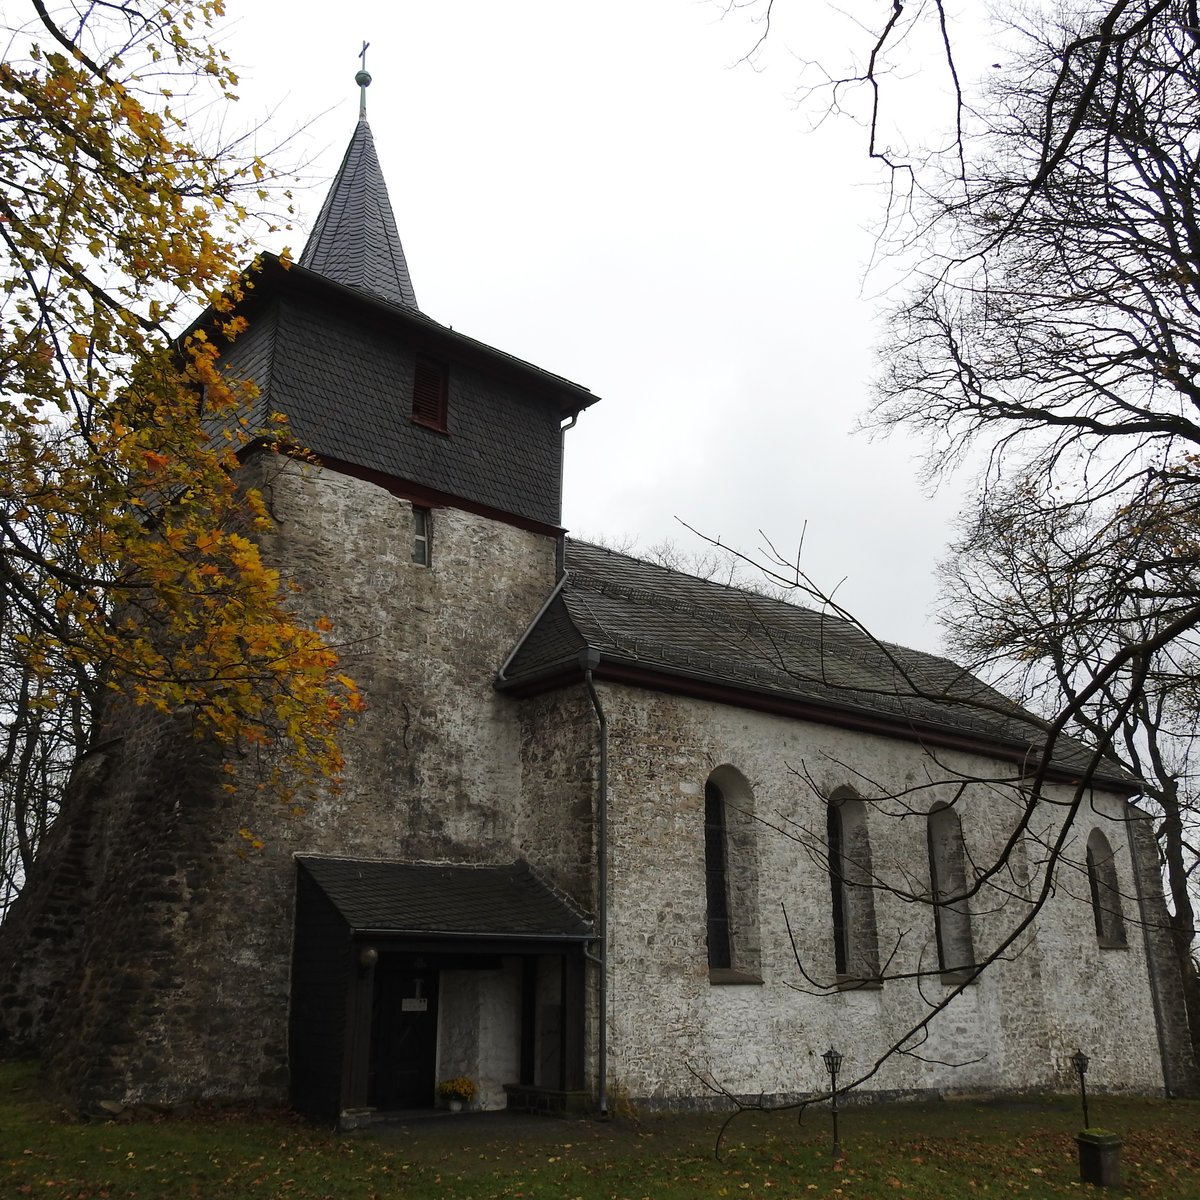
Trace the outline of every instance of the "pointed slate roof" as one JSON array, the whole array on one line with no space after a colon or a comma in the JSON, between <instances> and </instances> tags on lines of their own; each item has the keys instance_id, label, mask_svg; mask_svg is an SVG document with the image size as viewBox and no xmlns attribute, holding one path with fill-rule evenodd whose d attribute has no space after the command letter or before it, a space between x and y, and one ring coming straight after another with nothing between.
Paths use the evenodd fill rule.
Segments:
<instances>
[{"instance_id":1,"label":"pointed slate roof","mask_svg":"<svg viewBox=\"0 0 1200 1200\"><path fill-rule=\"evenodd\" d=\"M368 121L361 116L342 162L298 263L330 279L389 302L417 310L418 306Z\"/></svg>"},{"instance_id":2,"label":"pointed slate roof","mask_svg":"<svg viewBox=\"0 0 1200 1200\"><path fill-rule=\"evenodd\" d=\"M596 676L890 735L980 750L1033 767L1045 735L1038 719L948 659L871 639L863 630L836 616L693 576L586 543L567 540L565 582L516 649L496 686L517 695L531 695L578 681L586 666L594 669ZM1067 737L1056 740L1052 770L1060 776L1077 776L1092 760L1092 751ZM1093 779L1125 791L1134 791L1132 781L1111 760L1102 761Z\"/></svg>"}]
</instances>

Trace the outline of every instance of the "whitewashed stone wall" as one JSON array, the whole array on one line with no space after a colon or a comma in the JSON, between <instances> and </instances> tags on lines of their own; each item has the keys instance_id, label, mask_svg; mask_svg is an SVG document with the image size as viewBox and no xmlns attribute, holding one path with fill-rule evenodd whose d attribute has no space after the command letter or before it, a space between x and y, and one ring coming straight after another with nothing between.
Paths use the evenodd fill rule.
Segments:
<instances>
[{"instance_id":1,"label":"whitewashed stone wall","mask_svg":"<svg viewBox=\"0 0 1200 1200\"><path fill-rule=\"evenodd\" d=\"M475 1074L480 1090L478 1102L482 1108L496 1109L505 1107L507 1099L503 1086L519 1080L520 1050L519 1040L521 991L521 974L520 959L505 958L503 972L488 974L484 981L485 997L479 1016L480 1060Z\"/></svg>"},{"instance_id":2,"label":"whitewashed stone wall","mask_svg":"<svg viewBox=\"0 0 1200 1200\"><path fill-rule=\"evenodd\" d=\"M956 802L970 864L980 868L995 861L1021 815L1021 797L1010 788L969 781L1012 774L985 759L952 752L927 753L917 744L622 687L602 688L610 725L610 1075L633 1095L663 1102L700 1095L694 1072L705 1073L735 1094L796 1094L826 1086L820 1055L832 1042L846 1055L843 1082L863 1074L952 990L939 978L932 909L918 900L930 888L925 814L937 801ZM1132 897L1132 870L1119 797L1096 794L1080 815L1052 897L1034 924L999 961L932 1020L919 1056L892 1056L865 1086L889 1092L1071 1087L1068 1057L1082 1046L1094 1060L1088 1082L1097 1088L1159 1090L1163 1081L1145 960ZM710 773L727 765L742 773L753 790L758 829L762 985L717 986L709 982L705 936L703 790ZM790 923L804 972L821 984L835 981L830 884L822 851L827 831L823 797L847 785L867 800L873 868L894 890L875 895L880 954L889 974L933 970L924 981L892 980L878 990L824 991L806 983L788 940ZM976 955L993 951L1021 921L1042 878L1043 841L1055 834L1058 811L1046 805L1012 865L970 901ZM1106 951L1097 945L1082 855L1092 823L1104 824L1128 898L1129 947Z\"/></svg>"},{"instance_id":3,"label":"whitewashed stone wall","mask_svg":"<svg viewBox=\"0 0 1200 1200\"><path fill-rule=\"evenodd\" d=\"M520 853L537 865L542 874L586 909L593 910L595 843L594 817L598 778L598 729L596 715L582 686L520 702L522 779L517 824Z\"/></svg>"},{"instance_id":4,"label":"whitewashed stone wall","mask_svg":"<svg viewBox=\"0 0 1200 1200\"><path fill-rule=\"evenodd\" d=\"M342 790L316 799L307 820L296 825L297 839L332 852L493 861L514 857L521 840L516 826L521 792L520 723L516 705L493 690L494 674L555 584L555 540L449 507L432 512L432 566L425 568L412 563L412 506L375 485L340 474L273 458L262 463L265 490L279 531L264 547L302 586L299 602L307 619L329 615L344 668L361 686L368 708L344 740L346 767Z\"/></svg>"}]
</instances>

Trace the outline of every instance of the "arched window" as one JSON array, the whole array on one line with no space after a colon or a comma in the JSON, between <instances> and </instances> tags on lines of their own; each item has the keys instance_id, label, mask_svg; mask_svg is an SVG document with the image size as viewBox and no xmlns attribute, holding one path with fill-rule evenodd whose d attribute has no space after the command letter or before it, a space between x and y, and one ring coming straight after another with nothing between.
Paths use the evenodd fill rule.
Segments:
<instances>
[{"instance_id":1,"label":"arched window","mask_svg":"<svg viewBox=\"0 0 1200 1200\"><path fill-rule=\"evenodd\" d=\"M1112 848L1104 833L1094 828L1087 839L1086 864L1096 934L1100 945L1106 948L1126 947L1127 943L1120 892Z\"/></svg>"},{"instance_id":2,"label":"arched window","mask_svg":"<svg viewBox=\"0 0 1200 1200\"><path fill-rule=\"evenodd\" d=\"M945 805L937 805L929 814L927 820L928 851L939 966L943 974L951 976L951 982L971 973L974 961L970 911L965 893L967 889L966 857L960 821L956 810Z\"/></svg>"},{"instance_id":3,"label":"arched window","mask_svg":"<svg viewBox=\"0 0 1200 1200\"><path fill-rule=\"evenodd\" d=\"M866 804L849 789L838 789L827 803L827 839L834 933L835 967L838 976L847 981L875 980L879 974L879 961Z\"/></svg>"},{"instance_id":4,"label":"arched window","mask_svg":"<svg viewBox=\"0 0 1200 1200\"><path fill-rule=\"evenodd\" d=\"M725 765L712 773L705 785L704 834L707 957L712 982L758 982L760 966L758 910L758 877L757 848L752 791L743 776L733 768Z\"/></svg>"},{"instance_id":5,"label":"arched window","mask_svg":"<svg viewBox=\"0 0 1200 1200\"><path fill-rule=\"evenodd\" d=\"M705 786L705 853L708 963L710 968L729 968L733 965L729 924L729 909L725 804L723 793L710 777Z\"/></svg>"}]
</instances>

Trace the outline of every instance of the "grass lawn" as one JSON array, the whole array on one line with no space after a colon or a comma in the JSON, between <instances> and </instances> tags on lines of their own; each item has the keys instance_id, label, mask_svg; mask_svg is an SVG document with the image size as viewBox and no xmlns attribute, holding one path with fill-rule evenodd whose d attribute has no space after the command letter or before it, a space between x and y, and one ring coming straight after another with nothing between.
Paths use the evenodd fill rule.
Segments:
<instances>
[{"instance_id":1,"label":"grass lawn","mask_svg":"<svg viewBox=\"0 0 1200 1200\"><path fill-rule=\"evenodd\" d=\"M962 1101L915 1105L854 1107L842 1112L843 1163L831 1163L828 1110L811 1110L799 1126L794 1114L749 1114L736 1120L727 1138L722 1162L712 1155L719 1117L658 1117L598 1123L483 1114L448 1117L365 1134L340 1135L283 1115L225 1111L134 1122L78 1123L47 1099L32 1064L0 1063L0 1198L31 1196L47 1200L172 1200L197 1197L231 1200L332 1197L342 1200L509 1197L536 1200L744 1197L1054 1197L1104 1194L1078 1183L1074 1140L1080 1113L1071 1097L1002 1106ZM1092 1101L1092 1120L1124 1134L1125 1195L1200 1198L1200 1103L1097 1097Z\"/></svg>"}]
</instances>

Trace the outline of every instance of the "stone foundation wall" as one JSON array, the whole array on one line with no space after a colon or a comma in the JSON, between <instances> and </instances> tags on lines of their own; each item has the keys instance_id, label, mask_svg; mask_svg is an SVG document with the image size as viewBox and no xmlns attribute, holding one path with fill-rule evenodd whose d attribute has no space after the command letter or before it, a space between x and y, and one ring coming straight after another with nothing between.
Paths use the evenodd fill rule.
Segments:
<instances>
[{"instance_id":1,"label":"stone foundation wall","mask_svg":"<svg viewBox=\"0 0 1200 1200\"><path fill-rule=\"evenodd\" d=\"M101 791L110 768L111 754L97 751L79 760L64 795L59 817L41 843L38 864L0 926L0 1053L34 1052L44 1043L46 1027L75 974L91 898L88 861L94 830L97 793Z\"/></svg>"},{"instance_id":2,"label":"stone foundation wall","mask_svg":"<svg viewBox=\"0 0 1200 1200\"><path fill-rule=\"evenodd\" d=\"M291 882L263 869L236 831L247 823L247 807L223 796L221 763L209 747L193 738L186 713L173 721L126 710L89 863L92 898L75 978L48 1032L50 1065L70 1091L88 1103L103 1099L166 1105L198 1099L281 1100L286 1093L286 1027L244 1018L249 1006L287 1005L287 988L257 952L242 925L291 905Z\"/></svg>"},{"instance_id":3,"label":"stone foundation wall","mask_svg":"<svg viewBox=\"0 0 1200 1200\"><path fill-rule=\"evenodd\" d=\"M6 1011L33 1015L28 1043L42 1053L66 1090L85 1100L168 1102L182 1097L282 1095L277 1060L282 1047L246 1037L237 1067L223 1076L220 1065L230 1059L228 1037L238 989L229 985L231 952L207 928L198 936L206 899L224 893L229 865L219 847L221 820L237 821L219 802L219 761L193 734L188 713L174 718L131 708L115 699L104 722L104 748L83 760L62 813L19 903L34 919L5 922L0 937L0 956L9 965ZM220 978L219 997L204 987ZM261 986L257 971L243 989ZM176 1060L180 1045L192 1052Z\"/></svg>"}]
</instances>

